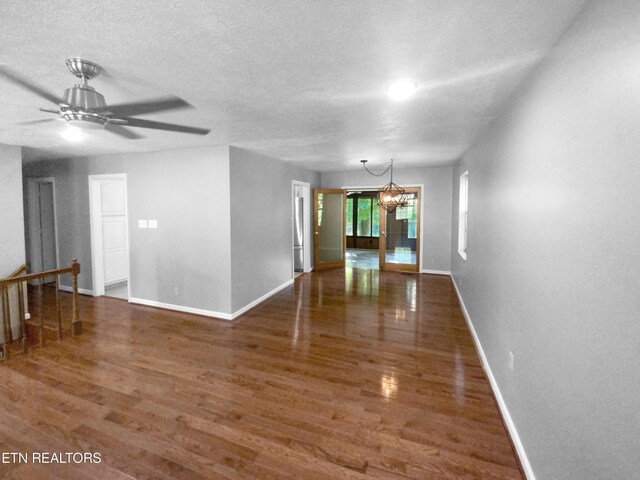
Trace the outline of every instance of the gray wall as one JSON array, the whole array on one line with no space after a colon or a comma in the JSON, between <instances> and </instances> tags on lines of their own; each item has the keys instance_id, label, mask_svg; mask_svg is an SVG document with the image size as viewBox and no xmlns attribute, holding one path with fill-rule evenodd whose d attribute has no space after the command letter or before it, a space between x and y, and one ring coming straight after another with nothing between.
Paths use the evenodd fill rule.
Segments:
<instances>
[{"instance_id":1,"label":"gray wall","mask_svg":"<svg viewBox=\"0 0 640 480\"><path fill-rule=\"evenodd\" d=\"M165 303L227 313L231 312L230 216L229 165L229 147L208 147L193 149L145 153L136 153L40 162L24 165L24 177L38 177L51 176L56 178L56 201L61 264L65 265L75 256L83 266L79 281L81 288L92 290L88 174L127 173L129 219L131 284L133 297ZM137 229L137 219L158 219L158 230ZM178 287L179 295L174 295L174 287Z\"/></svg>"},{"instance_id":2,"label":"gray wall","mask_svg":"<svg viewBox=\"0 0 640 480\"><path fill-rule=\"evenodd\" d=\"M636 0L592 1L550 55L519 91L479 143L466 154L454 175L454 213L457 209L458 175L469 169L469 234L468 261L462 261L457 252L457 213L453 217L452 262L453 274L538 480L636 479L640 470L640 376L637 364L640 357L640 186L640 3ZM515 371L507 369L509 349L515 353Z\"/></svg>"},{"instance_id":3,"label":"gray wall","mask_svg":"<svg viewBox=\"0 0 640 480\"><path fill-rule=\"evenodd\" d=\"M22 169L22 153L19 147L0 144L0 278L5 278L25 263L25 249L23 207ZM14 335L18 335L19 317L17 305L17 288L9 288L11 323ZM0 327L0 343L4 342L4 333ZM2 305L0 305L0 320L3 314Z\"/></svg>"},{"instance_id":4,"label":"gray wall","mask_svg":"<svg viewBox=\"0 0 640 480\"><path fill-rule=\"evenodd\" d=\"M423 249L422 270L430 270L451 271L451 251L452 167L441 167L410 169L394 168L394 183L401 185L425 185L422 194L422 229L421 233ZM374 177L362 169L353 171L321 173L322 188L339 188L346 186L379 187L389 182L389 176ZM374 165L369 168L374 171L382 170L386 165L382 165L378 170Z\"/></svg>"},{"instance_id":5,"label":"gray wall","mask_svg":"<svg viewBox=\"0 0 640 480\"><path fill-rule=\"evenodd\" d=\"M5 277L12 273L25 262L25 250L23 206L22 161L21 147L0 144L0 279Z\"/></svg>"},{"instance_id":6,"label":"gray wall","mask_svg":"<svg viewBox=\"0 0 640 480\"><path fill-rule=\"evenodd\" d=\"M231 254L232 308L234 312L276 288L292 278L293 265L292 260L293 245L292 232L292 181L296 180L310 183L312 189L319 186L320 177L318 173L240 148L230 147L231 209Z\"/></svg>"}]
</instances>

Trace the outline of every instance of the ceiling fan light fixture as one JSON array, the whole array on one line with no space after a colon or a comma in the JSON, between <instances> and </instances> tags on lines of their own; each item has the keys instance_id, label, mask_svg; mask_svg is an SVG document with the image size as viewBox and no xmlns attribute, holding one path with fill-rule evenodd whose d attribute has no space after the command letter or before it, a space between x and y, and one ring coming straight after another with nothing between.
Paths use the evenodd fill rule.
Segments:
<instances>
[{"instance_id":1,"label":"ceiling fan light fixture","mask_svg":"<svg viewBox=\"0 0 640 480\"><path fill-rule=\"evenodd\" d=\"M417 89L416 83L410 80L404 79L395 82L388 87L387 93L389 97L393 100L398 101L403 101L409 98L414 95Z\"/></svg>"},{"instance_id":2,"label":"ceiling fan light fixture","mask_svg":"<svg viewBox=\"0 0 640 480\"><path fill-rule=\"evenodd\" d=\"M62 130L61 134L66 141L73 142L78 142L82 141L85 137L85 135L81 129L75 126L68 125Z\"/></svg>"},{"instance_id":3,"label":"ceiling fan light fixture","mask_svg":"<svg viewBox=\"0 0 640 480\"><path fill-rule=\"evenodd\" d=\"M108 118L88 112L78 112L70 110L66 111L62 110L61 113L62 118L66 121L67 125L76 128L86 130L91 130L102 129L108 122Z\"/></svg>"}]
</instances>

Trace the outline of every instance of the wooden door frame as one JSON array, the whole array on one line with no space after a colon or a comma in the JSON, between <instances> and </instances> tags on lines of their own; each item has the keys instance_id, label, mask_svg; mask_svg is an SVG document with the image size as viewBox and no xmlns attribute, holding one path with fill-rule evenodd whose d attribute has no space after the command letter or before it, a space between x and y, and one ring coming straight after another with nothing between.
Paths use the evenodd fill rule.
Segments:
<instances>
[{"instance_id":1,"label":"wooden door frame","mask_svg":"<svg viewBox=\"0 0 640 480\"><path fill-rule=\"evenodd\" d=\"M418 198L418 203L416 229L416 261L415 265L407 264L386 264L386 245L387 239L386 235L387 219L387 212L384 208L380 207L380 231L379 254L379 270L390 271L421 273L420 263L422 257L421 253L422 247L422 217L421 213L422 209L422 196L420 187L403 187L407 193L416 193ZM392 265L391 269L388 265Z\"/></svg>"},{"instance_id":2,"label":"wooden door frame","mask_svg":"<svg viewBox=\"0 0 640 480\"><path fill-rule=\"evenodd\" d=\"M424 190L424 184L404 184L400 186L406 190L419 189L420 208L418 210L418 219L419 217L418 225L420 237L422 236L423 228L423 220L422 211L423 207L422 202L422 193ZM373 190L377 191L381 186L375 186L367 185L369 186L357 185L349 185L340 187L345 190L357 190L368 191ZM424 251L423 250L423 243L421 237L420 240L419 245L416 251L417 252L419 251L419 259L423 258ZM420 264L416 262L418 266L418 270L410 270L412 271L423 272ZM379 253L382 242L383 241L379 241ZM378 264L381 271L383 269L381 263ZM380 215L381 220L383 215ZM386 216L385 221L386 223Z\"/></svg>"},{"instance_id":3,"label":"wooden door frame","mask_svg":"<svg viewBox=\"0 0 640 480\"><path fill-rule=\"evenodd\" d=\"M127 180L127 173L114 174L88 175L89 191L90 226L91 246L92 276L92 282L93 296L102 296L105 294L104 271L103 260L104 262L104 251L102 243L101 202L96 196L99 192L96 187L101 181L108 180L122 180L124 184L125 218L125 225L126 229L125 236L127 255L127 280L128 298L131 299L131 281L129 223Z\"/></svg>"},{"instance_id":4,"label":"wooden door frame","mask_svg":"<svg viewBox=\"0 0 640 480\"><path fill-rule=\"evenodd\" d=\"M292 213L291 217L292 229L292 250L291 277L293 280L294 276L293 240L294 218L295 186L302 186L303 194L303 242L303 273L310 273L313 269L311 264L312 256L310 245L311 245L311 233L313 220L311 210L312 198L312 191L310 183L296 180L292 180Z\"/></svg>"},{"instance_id":5,"label":"wooden door frame","mask_svg":"<svg viewBox=\"0 0 640 480\"><path fill-rule=\"evenodd\" d=\"M315 188L313 191L314 217L313 218L314 245L314 270L320 270L341 268L345 268L346 258L346 212L343 211L342 217L342 260L338 262L327 262L322 265L319 261L319 246L317 226L318 214L318 193L329 194L342 194L343 198L343 210L346 205L346 189L341 189Z\"/></svg>"}]
</instances>

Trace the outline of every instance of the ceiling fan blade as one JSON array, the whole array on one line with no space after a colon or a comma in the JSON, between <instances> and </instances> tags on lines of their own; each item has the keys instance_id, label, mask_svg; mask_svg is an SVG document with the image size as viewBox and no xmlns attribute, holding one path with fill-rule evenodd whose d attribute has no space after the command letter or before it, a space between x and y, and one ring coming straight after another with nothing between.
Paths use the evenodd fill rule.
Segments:
<instances>
[{"instance_id":1,"label":"ceiling fan blade","mask_svg":"<svg viewBox=\"0 0 640 480\"><path fill-rule=\"evenodd\" d=\"M3 76L12 82L21 86L47 100L57 105L60 103L60 98L39 86L33 83L29 80L4 66L0 66L0 76Z\"/></svg>"},{"instance_id":2,"label":"ceiling fan blade","mask_svg":"<svg viewBox=\"0 0 640 480\"><path fill-rule=\"evenodd\" d=\"M29 125L43 123L55 121L57 121L57 119L52 118L49 118L45 119L41 119L24 121L16 122L16 124L21 125Z\"/></svg>"},{"instance_id":3,"label":"ceiling fan blade","mask_svg":"<svg viewBox=\"0 0 640 480\"><path fill-rule=\"evenodd\" d=\"M136 133L120 125L112 124L106 124L105 129L119 136L129 139L137 139L144 138L143 136Z\"/></svg>"},{"instance_id":4,"label":"ceiling fan blade","mask_svg":"<svg viewBox=\"0 0 640 480\"><path fill-rule=\"evenodd\" d=\"M123 103L119 104L109 105L98 111L109 112L118 117L138 115L182 108L195 108L190 104L179 97L169 96L139 102Z\"/></svg>"},{"instance_id":5,"label":"ceiling fan blade","mask_svg":"<svg viewBox=\"0 0 640 480\"><path fill-rule=\"evenodd\" d=\"M127 117L122 117L121 119L126 121L128 127L139 127L143 128L165 130L191 134L204 135L208 134L212 130L181 125L166 123L135 118Z\"/></svg>"}]
</instances>

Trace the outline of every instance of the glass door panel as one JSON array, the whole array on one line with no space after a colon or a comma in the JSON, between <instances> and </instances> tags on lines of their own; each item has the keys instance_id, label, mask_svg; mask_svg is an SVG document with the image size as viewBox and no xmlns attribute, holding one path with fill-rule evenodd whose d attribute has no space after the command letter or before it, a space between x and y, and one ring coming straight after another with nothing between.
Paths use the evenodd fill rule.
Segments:
<instances>
[{"instance_id":1,"label":"glass door panel","mask_svg":"<svg viewBox=\"0 0 640 480\"><path fill-rule=\"evenodd\" d=\"M406 193L409 200L405 207L397 208L392 214L380 207L380 225L382 233L380 244L380 267L384 270L407 271L419 271L420 260L419 256L420 246L420 191L416 188L407 188Z\"/></svg>"},{"instance_id":2,"label":"glass door panel","mask_svg":"<svg viewBox=\"0 0 640 480\"><path fill-rule=\"evenodd\" d=\"M314 189L314 270L345 267L346 236L345 231L346 221L345 217L346 191L339 189Z\"/></svg>"}]
</instances>

